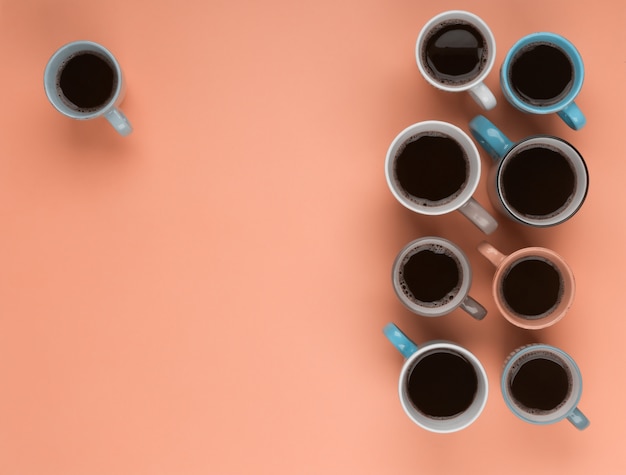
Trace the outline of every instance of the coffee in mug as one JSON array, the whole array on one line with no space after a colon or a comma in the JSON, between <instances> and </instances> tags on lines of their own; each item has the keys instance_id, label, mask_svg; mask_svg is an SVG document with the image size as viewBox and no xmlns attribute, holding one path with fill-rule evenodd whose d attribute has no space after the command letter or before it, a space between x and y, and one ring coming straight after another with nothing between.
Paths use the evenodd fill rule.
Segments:
<instances>
[{"instance_id":1,"label":"coffee in mug","mask_svg":"<svg viewBox=\"0 0 626 475\"><path fill-rule=\"evenodd\" d=\"M581 55L570 41L558 34L547 32L538 32L527 35L516 42L506 55L500 71L500 83L504 96L514 107L524 112L536 114L548 114L555 113L570 127L575 130L581 129L586 124L586 118L574 101L581 90L584 78L584 67Z\"/></svg>"},{"instance_id":2,"label":"coffee in mug","mask_svg":"<svg viewBox=\"0 0 626 475\"><path fill-rule=\"evenodd\" d=\"M482 242L478 247L479 252L489 260L496 268L492 283L492 294L499 311L504 317L516 326L527 329L539 329L551 326L563 318L573 302L575 293L575 282L573 273L563 258L554 251L541 247L527 247L506 255L487 242Z\"/></svg>"},{"instance_id":3,"label":"coffee in mug","mask_svg":"<svg viewBox=\"0 0 626 475\"><path fill-rule=\"evenodd\" d=\"M565 352L553 346L541 344L533 344L516 349L505 362L501 380L501 388L506 404L516 416L525 421L537 424L550 424L566 418L578 429L583 430L589 425L589 419L576 407L582 392L582 378L578 367L572 358Z\"/></svg>"},{"instance_id":4,"label":"coffee in mug","mask_svg":"<svg viewBox=\"0 0 626 475\"><path fill-rule=\"evenodd\" d=\"M455 432L467 427L479 417L486 403L488 392L487 375L480 361L467 349L454 343L440 340L427 342L418 346L405 335L396 325L390 323L382 329L385 335L405 359L399 378L398 389L401 404L406 414L413 422L429 431L443 433Z\"/></svg>"},{"instance_id":5,"label":"coffee in mug","mask_svg":"<svg viewBox=\"0 0 626 475\"><path fill-rule=\"evenodd\" d=\"M588 169L582 156L568 141L549 135L533 135L514 143L487 118L480 115L470 121L470 131L479 144L484 148L495 161L488 178L488 193L494 207L513 220L534 227L545 227L557 225L569 219L577 213L586 199L589 183Z\"/></svg>"},{"instance_id":6,"label":"coffee in mug","mask_svg":"<svg viewBox=\"0 0 626 475\"><path fill-rule=\"evenodd\" d=\"M103 117L122 135L129 135L132 131L131 124L119 108L124 96L125 87L121 68L114 56L103 46L90 41L76 41L63 46L56 51L47 63L44 74L44 83L45 91L50 102L59 112L73 119L85 120Z\"/></svg>"},{"instance_id":7,"label":"coffee in mug","mask_svg":"<svg viewBox=\"0 0 626 475\"><path fill-rule=\"evenodd\" d=\"M477 148L470 138L459 128L446 122L436 121L425 121L411 125L398 134L391 144L387 152L385 166L387 183L393 195L405 207L417 213L427 215L440 215L457 210L462 213L484 232L488 234L496 230L497 222L489 213L472 198L480 179L481 163Z\"/></svg>"},{"instance_id":8,"label":"coffee in mug","mask_svg":"<svg viewBox=\"0 0 626 475\"><path fill-rule=\"evenodd\" d=\"M427 236L415 240L407 244L396 257L392 270L392 283L399 300L410 310L419 315L430 317L437 317L447 314L460 307L475 319L483 319L487 313L483 306L468 295L471 284L472 274L469 260L460 248L447 239L431 236Z\"/></svg>"},{"instance_id":9,"label":"coffee in mug","mask_svg":"<svg viewBox=\"0 0 626 475\"><path fill-rule=\"evenodd\" d=\"M429 20L419 33L415 52L417 65L422 75L430 84L439 89L450 92L467 91L482 108L491 110L496 104L496 98L483 82L495 62L495 40L493 34L483 20L469 12L458 10L451 10L439 14Z\"/></svg>"}]
</instances>

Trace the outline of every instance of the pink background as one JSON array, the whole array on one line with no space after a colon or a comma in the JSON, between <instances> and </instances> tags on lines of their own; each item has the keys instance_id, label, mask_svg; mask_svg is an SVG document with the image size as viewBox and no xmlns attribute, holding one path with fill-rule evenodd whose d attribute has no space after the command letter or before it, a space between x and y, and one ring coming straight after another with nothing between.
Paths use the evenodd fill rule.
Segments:
<instances>
[{"instance_id":1,"label":"pink background","mask_svg":"<svg viewBox=\"0 0 626 475\"><path fill-rule=\"evenodd\" d=\"M326 473L393 474L554 474L626 474L624 378L623 268L626 264L624 108L626 104L626 8L621 1L572 2L552 0L502 1L180 1L1 0L0 11L2 113L0 122L0 475L319 474ZM506 253L528 245L548 246L564 256L575 272L579 292L569 314L553 328L533 333L517 329L498 315L490 293L491 266L475 249L484 236L459 214L428 218L412 214L394 200L384 180L384 156L393 137L411 123L430 119L447 120L463 128L480 109L468 96L437 92L420 76L414 58L414 43L421 26L435 14L455 7L478 13L490 26L498 42L496 64L487 81L500 103L486 115L515 141L533 133L551 133L571 141L586 158L591 178L588 200L575 218L556 228L535 231L505 220L488 240ZM380 331L391 320L418 342L445 337L474 351L486 367L492 389L485 410L474 426L453 435L432 435L409 422L399 404L396 387L402 359ZM577 102L588 118L587 127L576 133L554 116L530 117L516 111L501 97L497 72L507 50L521 36L541 29L560 33L577 44L588 72ZM585 384L580 406L593 423L581 433L565 422L542 428L519 421L507 410L499 391L500 368L507 354L520 345L537 341L557 345L577 359ZM60 45L78 38L100 42L115 54L125 71L128 88L123 108L136 130L123 139L103 120L79 122L62 117L47 101L42 87L45 62ZM434 321L417 317L400 305L391 288L390 271L394 256L408 241L431 233L453 240L468 254L474 270L472 293L491 312L483 322L473 321L460 310ZM489 209L484 174L475 197Z\"/></svg>"}]
</instances>

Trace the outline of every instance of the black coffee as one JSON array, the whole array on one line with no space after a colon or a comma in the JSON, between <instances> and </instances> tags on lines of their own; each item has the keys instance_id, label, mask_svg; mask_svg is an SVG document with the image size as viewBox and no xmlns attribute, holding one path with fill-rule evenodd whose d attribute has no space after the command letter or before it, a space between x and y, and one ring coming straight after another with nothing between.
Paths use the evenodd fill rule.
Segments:
<instances>
[{"instance_id":1,"label":"black coffee","mask_svg":"<svg viewBox=\"0 0 626 475\"><path fill-rule=\"evenodd\" d=\"M510 392L517 402L532 413L548 412L557 409L567 398L571 390L571 385L568 373L564 366L551 359L540 357L525 361L513 375L509 383Z\"/></svg>"},{"instance_id":2,"label":"black coffee","mask_svg":"<svg viewBox=\"0 0 626 475\"><path fill-rule=\"evenodd\" d=\"M530 45L522 50L513 58L510 69L509 80L515 93L524 101L533 105L546 106L554 104L561 100L572 88L574 73L573 66L568 56L559 48L550 44L539 43Z\"/></svg>"},{"instance_id":3,"label":"black coffee","mask_svg":"<svg viewBox=\"0 0 626 475\"><path fill-rule=\"evenodd\" d=\"M432 307L444 305L454 298L459 289L461 278L460 265L454 256L439 246L432 245L424 247L408 257L405 261L400 271L400 284L405 294L412 300L421 305Z\"/></svg>"},{"instance_id":4,"label":"black coffee","mask_svg":"<svg viewBox=\"0 0 626 475\"><path fill-rule=\"evenodd\" d=\"M117 79L113 66L103 57L93 52L83 52L75 55L68 59L60 71L58 79L58 86L63 96L74 109L85 112L95 110L108 102L112 97L117 86Z\"/></svg>"},{"instance_id":5,"label":"black coffee","mask_svg":"<svg viewBox=\"0 0 626 475\"><path fill-rule=\"evenodd\" d=\"M408 394L415 408L422 413L432 418L449 418L464 412L470 406L474 399L478 388L478 379L472 364L462 356L451 352L434 352L423 357L411 371L408 381Z\"/></svg>"},{"instance_id":6,"label":"black coffee","mask_svg":"<svg viewBox=\"0 0 626 475\"><path fill-rule=\"evenodd\" d=\"M452 85L459 85L469 82L478 76L486 63L487 47L484 37L475 27L467 23L449 22L441 25L432 32L425 42L425 46L422 60L430 74L433 78L442 83Z\"/></svg>"},{"instance_id":7,"label":"black coffee","mask_svg":"<svg viewBox=\"0 0 626 475\"><path fill-rule=\"evenodd\" d=\"M503 198L514 210L523 215L534 218L541 217L547 218L555 215L566 207L574 196L576 185L576 176L573 168L568 158L558 151L547 147L537 145L524 148L510 157L502 172L501 179Z\"/></svg>"},{"instance_id":8,"label":"black coffee","mask_svg":"<svg viewBox=\"0 0 626 475\"><path fill-rule=\"evenodd\" d=\"M468 174L468 161L464 149L454 140L448 136L435 134L431 135L422 135L407 144L396 157L395 168L396 179L410 200L424 206L450 201L460 194L467 180Z\"/></svg>"},{"instance_id":9,"label":"black coffee","mask_svg":"<svg viewBox=\"0 0 626 475\"><path fill-rule=\"evenodd\" d=\"M539 258L531 257L519 261L513 264L504 275L501 292L506 304L512 311L521 316L529 319L541 317L558 305L563 293L563 283L561 275L554 265L546 260Z\"/></svg>"}]
</instances>

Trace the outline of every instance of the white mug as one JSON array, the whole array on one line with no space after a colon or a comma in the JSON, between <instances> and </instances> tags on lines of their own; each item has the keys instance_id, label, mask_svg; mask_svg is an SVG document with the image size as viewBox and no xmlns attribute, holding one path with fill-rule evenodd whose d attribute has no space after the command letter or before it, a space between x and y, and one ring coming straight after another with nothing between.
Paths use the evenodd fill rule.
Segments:
<instances>
[{"instance_id":1,"label":"white mug","mask_svg":"<svg viewBox=\"0 0 626 475\"><path fill-rule=\"evenodd\" d=\"M412 341L393 323L388 323L383 330L384 334L405 359L400 374L398 388L401 405L408 417L417 425L429 431L439 433L449 433L461 430L472 424L480 415L485 407L488 395L488 381L486 371L476 356L463 347L449 341L433 340L418 346Z\"/></svg>"},{"instance_id":2,"label":"white mug","mask_svg":"<svg viewBox=\"0 0 626 475\"><path fill-rule=\"evenodd\" d=\"M481 160L477 147L466 133L456 126L446 122L431 120L414 124L401 131L392 142L386 154L385 170L387 183L393 195L405 207L417 213L425 215L442 215L457 210L463 214L486 234L492 233L499 226L495 219L472 197L478 185L481 174ZM432 145L433 149L427 153L409 154L409 147L418 146L424 140L442 140L443 144L436 142ZM416 172L403 172L404 162L416 167L424 166L424 170ZM448 161L451 151L455 156L454 169L459 169L456 177L448 177L453 168ZM423 186L430 189L422 191L409 189L418 186ZM463 164L456 163L462 161L456 155L463 155Z\"/></svg>"},{"instance_id":3,"label":"white mug","mask_svg":"<svg viewBox=\"0 0 626 475\"><path fill-rule=\"evenodd\" d=\"M132 132L132 125L118 107L124 98L125 87L121 67L110 51L98 44L90 41L76 41L65 45L56 51L47 63L44 74L44 88L49 101L60 113L77 120L85 120L103 117L124 137Z\"/></svg>"},{"instance_id":4,"label":"white mug","mask_svg":"<svg viewBox=\"0 0 626 475\"><path fill-rule=\"evenodd\" d=\"M496 45L494 35L484 21L477 16L469 12L458 10L452 10L438 14L427 22L418 35L415 51L417 65L424 78L432 85L441 90L451 92L467 91L470 95L483 109L488 110L494 108L496 104L496 97L484 83L484 80L491 70L494 64L496 56ZM436 47L438 42L444 42L446 53L440 58L449 58L456 45L460 51L467 51L466 41L476 41L480 43L481 58L469 58L468 72L458 65L464 66L467 54L463 57L437 67L437 57L428 54L432 47ZM464 37L459 40L458 35L458 27L465 28ZM450 28L456 28L454 32L450 32Z\"/></svg>"}]
</instances>

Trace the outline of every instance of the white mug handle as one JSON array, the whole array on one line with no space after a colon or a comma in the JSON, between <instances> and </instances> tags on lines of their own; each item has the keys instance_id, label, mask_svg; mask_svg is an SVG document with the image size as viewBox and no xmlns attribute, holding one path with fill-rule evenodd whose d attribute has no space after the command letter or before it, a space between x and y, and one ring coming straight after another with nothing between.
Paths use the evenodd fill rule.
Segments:
<instances>
[{"instance_id":1,"label":"white mug handle","mask_svg":"<svg viewBox=\"0 0 626 475\"><path fill-rule=\"evenodd\" d=\"M459 211L470 220L474 224L486 234L490 234L495 231L498 225L497 221L473 198L470 198L464 205L459 208Z\"/></svg>"},{"instance_id":2,"label":"white mug handle","mask_svg":"<svg viewBox=\"0 0 626 475\"><path fill-rule=\"evenodd\" d=\"M117 108L113 108L104 115L109 122L115 129L115 130L123 136L129 135L133 130L132 126L129 121L123 113Z\"/></svg>"},{"instance_id":3,"label":"white mug handle","mask_svg":"<svg viewBox=\"0 0 626 475\"><path fill-rule=\"evenodd\" d=\"M496 106L497 102L495 96L487 86L482 82L480 82L467 91L470 95L484 110L488 110L492 109Z\"/></svg>"}]
</instances>

